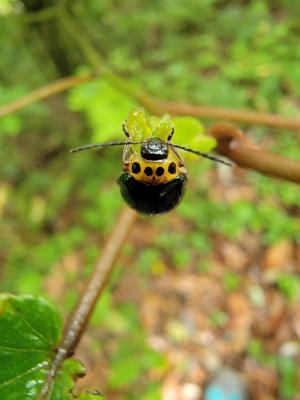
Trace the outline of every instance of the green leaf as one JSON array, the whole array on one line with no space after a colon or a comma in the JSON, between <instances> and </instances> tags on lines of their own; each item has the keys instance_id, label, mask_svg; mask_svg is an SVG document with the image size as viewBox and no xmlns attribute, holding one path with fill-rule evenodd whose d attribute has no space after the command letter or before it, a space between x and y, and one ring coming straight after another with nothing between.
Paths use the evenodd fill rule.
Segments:
<instances>
[{"instance_id":1,"label":"green leaf","mask_svg":"<svg viewBox=\"0 0 300 400\"><path fill-rule=\"evenodd\" d=\"M197 119L190 117L178 117L171 120L171 118L167 113L160 118L152 116L148 118L142 109L137 109L130 113L126 121L126 127L129 132L132 139L135 140L142 140L148 138L149 136L158 137L167 140L168 136L171 132L173 124L175 130L173 142L180 145L189 147L199 151L208 152L212 150L216 145L216 140L212 137L205 134L203 126ZM195 156L191 156L187 153L185 153L184 158L195 158Z\"/></svg>"},{"instance_id":2,"label":"green leaf","mask_svg":"<svg viewBox=\"0 0 300 400\"><path fill-rule=\"evenodd\" d=\"M168 136L171 132L172 128L172 122L170 116L167 114L165 114L158 122L155 127L155 124L154 127L154 131L153 136L163 138L161 139L167 140Z\"/></svg>"},{"instance_id":3,"label":"green leaf","mask_svg":"<svg viewBox=\"0 0 300 400\"><path fill-rule=\"evenodd\" d=\"M122 124L125 118L124 118L131 110L135 108L135 104L133 100L120 91L103 80L99 79L99 80L79 86L71 91L69 98L69 104L71 109L75 111L81 111L85 113L89 126L92 131L94 141L104 141L119 138L125 138L125 137L122 131Z\"/></svg>"},{"instance_id":4,"label":"green leaf","mask_svg":"<svg viewBox=\"0 0 300 400\"><path fill-rule=\"evenodd\" d=\"M36 399L47 377L51 361L54 356L61 334L62 322L56 310L42 298L36 298L29 296L16 296L4 294L0 296L0 398L7 400L29 400ZM72 390L75 386L74 379L85 374L85 369L79 361L72 359L68 359L64 363L54 380L49 400L73 400Z\"/></svg>"},{"instance_id":5,"label":"green leaf","mask_svg":"<svg viewBox=\"0 0 300 400\"><path fill-rule=\"evenodd\" d=\"M216 144L216 140L212 137L206 134L205 134L203 125L196 119L191 117L178 117L173 119L174 129L175 127L175 133L173 138L173 142L180 145L190 147L190 148L204 152L208 152L215 148ZM188 152L183 156L187 159ZM192 157L195 158L195 156Z\"/></svg>"},{"instance_id":6,"label":"green leaf","mask_svg":"<svg viewBox=\"0 0 300 400\"><path fill-rule=\"evenodd\" d=\"M72 395L72 391L75 386L75 380L80 377L84 376L85 372L85 368L78 360L72 359L68 359L64 361L62 368L58 373L54 380L50 395L49 400L72 400L76 398Z\"/></svg>"},{"instance_id":7,"label":"green leaf","mask_svg":"<svg viewBox=\"0 0 300 400\"><path fill-rule=\"evenodd\" d=\"M131 112L128 116L125 122L126 126L126 128L128 131L132 140L137 141L143 140L151 136L152 132L152 128L144 110L142 109L136 109Z\"/></svg>"}]
</instances>

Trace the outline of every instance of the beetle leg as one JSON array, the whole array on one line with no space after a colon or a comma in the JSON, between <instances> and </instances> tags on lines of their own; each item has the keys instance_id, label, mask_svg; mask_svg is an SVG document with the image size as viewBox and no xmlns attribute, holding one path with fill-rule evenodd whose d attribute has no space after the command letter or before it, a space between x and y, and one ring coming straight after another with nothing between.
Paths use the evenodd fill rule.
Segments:
<instances>
[{"instance_id":1,"label":"beetle leg","mask_svg":"<svg viewBox=\"0 0 300 400\"><path fill-rule=\"evenodd\" d=\"M172 150L175 154L179 160L179 167L183 167L184 165L184 160L180 153L174 148L175 147L170 146Z\"/></svg>"},{"instance_id":2,"label":"beetle leg","mask_svg":"<svg viewBox=\"0 0 300 400\"><path fill-rule=\"evenodd\" d=\"M129 154L130 152L130 144L125 144L123 151L122 159L123 163L123 170L128 170L128 166L130 162Z\"/></svg>"},{"instance_id":3,"label":"beetle leg","mask_svg":"<svg viewBox=\"0 0 300 400\"><path fill-rule=\"evenodd\" d=\"M174 126L172 125L170 134L168 135L167 140L169 142L171 140L174 133Z\"/></svg>"},{"instance_id":4,"label":"beetle leg","mask_svg":"<svg viewBox=\"0 0 300 400\"><path fill-rule=\"evenodd\" d=\"M123 131L128 138L130 137L130 134L128 130L127 129L125 122L122 124L122 127Z\"/></svg>"}]
</instances>

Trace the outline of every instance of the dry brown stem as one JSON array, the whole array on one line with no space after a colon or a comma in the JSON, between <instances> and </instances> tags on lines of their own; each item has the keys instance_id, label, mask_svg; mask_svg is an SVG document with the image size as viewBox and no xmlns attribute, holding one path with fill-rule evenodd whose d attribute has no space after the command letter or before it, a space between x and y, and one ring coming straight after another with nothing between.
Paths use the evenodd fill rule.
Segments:
<instances>
[{"instance_id":1,"label":"dry brown stem","mask_svg":"<svg viewBox=\"0 0 300 400\"><path fill-rule=\"evenodd\" d=\"M215 124L210 130L210 134L216 138L218 142L217 151L221 154L227 157L241 167L255 170L263 174L287 180L296 183L300 183L300 161L292 160L274 153L269 152L260 148L252 143L244 136L242 132L235 127L229 124Z\"/></svg>"},{"instance_id":2,"label":"dry brown stem","mask_svg":"<svg viewBox=\"0 0 300 400\"><path fill-rule=\"evenodd\" d=\"M106 286L109 278L113 269L113 265L122 246L127 237L129 230L137 216L137 213L126 207L122 212L117 221L112 232L105 245L88 284L79 302L65 328L64 335L50 369L47 381L41 393L40 399L47 399L51 390L53 380L65 359L71 356L77 344L80 339L91 314L99 297Z\"/></svg>"},{"instance_id":3,"label":"dry brown stem","mask_svg":"<svg viewBox=\"0 0 300 400\"><path fill-rule=\"evenodd\" d=\"M279 178L298 183L300 182L300 162L296 160L291 160L279 155L264 150L254 145L235 127L229 124L217 124L209 131L218 141L217 151L227 157L241 167L255 170L263 174ZM268 124L277 127L281 126L287 128L293 129L300 128L300 120L270 114L258 113L250 111L242 111L201 106L195 106L184 103L179 103L167 102L156 99L140 91L133 90L131 94L149 111L156 115L160 115L167 112L176 115L191 115L195 117L206 116L206 117L242 120L245 122L251 122L259 124ZM93 79L98 75L95 73L79 77L75 77L63 78L40 88L19 99L12 102L0 108L0 117L4 116L19 110L36 101L46 98ZM122 79L110 75L109 81L114 85L130 94L130 86L127 82L124 87Z\"/></svg>"},{"instance_id":4,"label":"dry brown stem","mask_svg":"<svg viewBox=\"0 0 300 400\"><path fill-rule=\"evenodd\" d=\"M173 115L188 115L196 117L206 117L214 119L219 119L227 121L232 121L241 122L249 124L264 125L276 128L282 128L300 131L300 119L298 118L288 117L275 114L245 110L238 110L229 108L195 105L184 103L163 101L157 100L156 106L163 109Z\"/></svg>"},{"instance_id":5,"label":"dry brown stem","mask_svg":"<svg viewBox=\"0 0 300 400\"><path fill-rule=\"evenodd\" d=\"M136 90L130 90L130 85L121 78L111 74L107 74L106 78L114 85L130 94L134 97L150 112L160 115L162 110L173 115L185 115L231 121L241 122L249 124L263 125L278 128L294 130L300 130L300 118L288 117L270 113L245 110L239 110L228 108L199 105L194 105L186 103L163 101L150 96L146 93ZM1 107L0 108L0 117L1 117L19 110L27 106L36 101L42 100L78 85L94 79L100 74L95 72L88 75L63 78L41 87L24 96Z\"/></svg>"},{"instance_id":6,"label":"dry brown stem","mask_svg":"<svg viewBox=\"0 0 300 400\"><path fill-rule=\"evenodd\" d=\"M68 77L60 79L48 84L41 87L20 98L0 107L0 118L20 110L34 102L45 99L59 93L67 90L75 86L86 82L91 80L95 78L95 74L88 74L90 75L80 76Z\"/></svg>"}]
</instances>

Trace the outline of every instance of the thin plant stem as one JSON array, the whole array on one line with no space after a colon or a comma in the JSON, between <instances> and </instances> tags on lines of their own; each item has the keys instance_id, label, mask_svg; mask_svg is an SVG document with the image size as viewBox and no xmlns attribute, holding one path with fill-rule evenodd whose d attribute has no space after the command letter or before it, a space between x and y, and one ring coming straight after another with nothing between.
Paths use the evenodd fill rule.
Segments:
<instances>
[{"instance_id":1,"label":"thin plant stem","mask_svg":"<svg viewBox=\"0 0 300 400\"><path fill-rule=\"evenodd\" d=\"M73 20L65 6L69 0L65 0L60 5L52 7L36 12L29 13L21 16L15 16L22 22L38 22L48 18L57 17L61 19L69 36L80 50L84 56L87 63L99 73L101 71L103 77L113 85L135 99L150 112L154 114L160 114L163 112L168 112L173 115L187 115L191 116L218 119L234 122L241 122L251 124L263 125L281 129L300 130L300 118L283 116L275 114L262 112L201 105L193 105L188 103L167 101L156 99L140 89L135 87L132 83L114 71L105 62L99 51L94 47L82 28ZM24 103L24 107L29 104L31 103ZM0 108L0 117L3 112ZM10 15L5 17L10 19Z\"/></svg>"},{"instance_id":2,"label":"thin plant stem","mask_svg":"<svg viewBox=\"0 0 300 400\"><path fill-rule=\"evenodd\" d=\"M40 395L40 400L48 398L51 392L52 383L64 360L72 355L76 346L80 339L88 322L90 316L96 304L99 297L105 288L113 270L113 266L125 240L127 239L128 233L137 216L136 212L126 207L121 213L110 236L107 241L102 251L102 254L97 262L93 273L80 300L64 330L64 334L56 354L51 365L48 377Z\"/></svg>"},{"instance_id":3,"label":"thin plant stem","mask_svg":"<svg viewBox=\"0 0 300 400\"><path fill-rule=\"evenodd\" d=\"M165 101L157 101L157 106L161 108L166 112L168 112L173 115L187 115L197 117L203 117L216 119L220 119L226 121L232 121L241 122L249 124L263 125L278 128L300 131L300 118L289 117L275 114L255 111L226 108L201 105L194 105L186 103L181 103Z\"/></svg>"},{"instance_id":4,"label":"thin plant stem","mask_svg":"<svg viewBox=\"0 0 300 400\"><path fill-rule=\"evenodd\" d=\"M0 118L20 110L33 103L40 100L43 100L56 94L60 93L80 84L85 83L95 78L95 74L87 74L89 75L80 76L68 77L60 79L34 90L28 94L5 105L0 108Z\"/></svg>"}]
</instances>

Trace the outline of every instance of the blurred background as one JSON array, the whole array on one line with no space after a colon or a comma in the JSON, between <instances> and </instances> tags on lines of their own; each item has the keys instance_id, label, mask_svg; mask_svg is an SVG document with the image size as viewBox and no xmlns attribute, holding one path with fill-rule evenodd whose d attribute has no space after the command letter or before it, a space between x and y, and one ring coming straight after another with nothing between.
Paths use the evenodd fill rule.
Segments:
<instances>
[{"instance_id":1,"label":"blurred background","mask_svg":"<svg viewBox=\"0 0 300 400\"><path fill-rule=\"evenodd\" d=\"M236 168L230 169L196 158L188 162L189 178L187 194L178 209L166 215L153 218L141 217L133 228L118 260L110 286L100 301L76 355L87 365L88 375L79 383L82 387L101 390L110 399L168 399L197 400L202 398L204 385L221 365L230 366L244 374L252 399L299 399L300 272L300 229L299 187L295 184L276 180ZM91 43L105 62L134 86L162 99L271 112L291 116L299 116L300 78L300 8L297 0L201 0L152 0L78 0L72 1L44 0L0 0L0 101L3 105L61 77L85 74L92 70L77 42ZM103 79L96 79L0 119L0 291L21 294L43 295L57 305L63 315L67 315L76 301L123 206L116 181L121 172L121 149L114 148L99 152L85 152L74 156L69 154L69 148L90 142L122 138L121 123L137 104L133 99ZM240 128L255 142L265 148L295 159L300 159L300 135L296 132L240 124ZM206 127L217 121L203 119L201 123ZM76 34L70 36L70 22Z\"/></svg>"}]
</instances>

